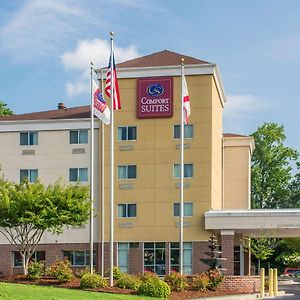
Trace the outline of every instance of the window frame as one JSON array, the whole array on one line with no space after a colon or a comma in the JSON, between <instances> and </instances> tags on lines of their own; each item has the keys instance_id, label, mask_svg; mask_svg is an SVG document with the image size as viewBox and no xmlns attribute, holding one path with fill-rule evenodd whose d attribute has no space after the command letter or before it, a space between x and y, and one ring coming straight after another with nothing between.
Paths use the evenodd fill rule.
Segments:
<instances>
[{"instance_id":1,"label":"window frame","mask_svg":"<svg viewBox=\"0 0 300 300\"><path fill-rule=\"evenodd\" d=\"M137 204L135 203L119 203L118 206L118 218L122 219L125 218L136 218L137 216ZM131 206L131 205L135 206L135 216L129 216L129 206ZM125 216L120 216L119 213L119 207L121 206L125 207Z\"/></svg>"},{"instance_id":2,"label":"window frame","mask_svg":"<svg viewBox=\"0 0 300 300\"><path fill-rule=\"evenodd\" d=\"M33 253L31 259L30 257L30 261L45 261L46 255L46 251L44 250L38 250ZM13 268L22 268L22 257L20 258L20 262L17 266L16 263L16 255L21 255L19 251L12 251L13 253L12 257L13 261ZM43 259L39 259L39 255L42 255L43 257Z\"/></svg>"},{"instance_id":3,"label":"window frame","mask_svg":"<svg viewBox=\"0 0 300 300\"><path fill-rule=\"evenodd\" d=\"M126 141L136 141L137 139L137 126L118 126L117 134L117 138L119 142ZM124 129L125 127L126 133L126 138L124 139L120 139L119 136L119 129ZM135 139L129 139L129 128L135 128Z\"/></svg>"},{"instance_id":4,"label":"window frame","mask_svg":"<svg viewBox=\"0 0 300 300\"><path fill-rule=\"evenodd\" d=\"M88 182L89 180L88 168L86 167L84 168L69 168L69 182ZM77 170L77 180L71 180L71 170ZM86 170L86 180L80 180L80 170Z\"/></svg>"},{"instance_id":5,"label":"window frame","mask_svg":"<svg viewBox=\"0 0 300 300\"><path fill-rule=\"evenodd\" d=\"M184 253L188 251L192 254L190 254L191 262L190 264L185 264L184 259L183 260L183 272L185 275L189 275L193 273L192 267L193 265L193 242L183 242L183 258L185 257L184 254ZM169 257L170 267L171 271L174 270L178 272L180 267L179 262L175 264L172 264L172 251L178 251L178 255L180 255L180 247L179 242L170 242L169 249L170 249L169 253ZM189 267L191 271L192 272L188 273L184 272L185 267L186 268ZM179 244L175 246L177 247L172 247L172 244ZM176 270L178 267L178 271ZM189 246L191 247L186 247Z\"/></svg>"},{"instance_id":6,"label":"window frame","mask_svg":"<svg viewBox=\"0 0 300 300\"><path fill-rule=\"evenodd\" d=\"M129 259L130 243L128 242L118 242L117 261L118 268L124 273L129 273ZM120 252L125 253L127 261L127 265L120 265L119 261L120 253ZM119 246L122 245L127 246L123 248L122 248Z\"/></svg>"},{"instance_id":7,"label":"window frame","mask_svg":"<svg viewBox=\"0 0 300 300\"><path fill-rule=\"evenodd\" d=\"M33 183L37 181L38 179L38 169L36 168L34 169L20 169L19 171L19 175L20 183L24 181L26 177L27 178L29 179L27 180L31 183ZM31 177L32 177L32 171L36 171L36 180L33 181ZM25 176L22 180L21 177L21 172L23 171L27 171L27 176Z\"/></svg>"},{"instance_id":8,"label":"window frame","mask_svg":"<svg viewBox=\"0 0 300 300\"><path fill-rule=\"evenodd\" d=\"M69 260L71 267L84 267L89 266L89 261L90 250L62 250L62 254L63 260L65 257ZM74 254L79 253L79 252L84 255L84 264L76 264L76 255ZM93 265L96 266L96 252L97 251L93 250ZM70 256L67 254L68 252L70 255ZM71 258L71 259L68 258L72 257Z\"/></svg>"},{"instance_id":9,"label":"window frame","mask_svg":"<svg viewBox=\"0 0 300 300\"><path fill-rule=\"evenodd\" d=\"M88 144L89 137L88 136L88 130L86 129L79 129L77 130L69 130L69 144L72 145ZM77 142L72 142L71 139L71 135L72 133L76 133L77 135L77 139L76 137ZM82 133L86 133L86 142L82 142L80 141L80 137Z\"/></svg>"},{"instance_id":10,"label":"window frame","mask_svg":"<svg viewBox=\"0 0 300 300\"><path fill-rule=\"evenodd\" d=\"M192 176L184 176L184 179L189 179L194 178L194 164L192 163L184 163L184 172L186 167L187 166L191 165L192 167ZM178 166L180 171L180 163L174 163L173 166L173 178L176 179L180 179L180 174L177 178L177 176L175 176L175 166Z\"/></svg>"},{"instance_id":11,"label":"window frame","mask_svg":"<svg viewBox=\"0 0 300 300\"><path fill-rule=\"evenodd\" d=\"M143 245L143 270L146 271L150 271L146 268L148 267L148 269L153 267L154 273L159 274L157 275L162 276L166 274L166 266L167 268L166 262L167 260L166 259L167 249L166 242L144 242ZM145 262L145 251L153 251L153 264L150 264L146 265ZM158 263L157 257L157 253L158 251L162 251L162 255L164 258L164 264L160 263ZM156 272L156 270L159 266L163 272L161 273ZM151 247L146 247L146 244L153 244L153 248ZM164 247L159 247L160 244L164 244Z\"/></svg>"},{"instance_id":12,"label":"window frame","mask_svg":"<svg viewBox=\"0 0 300 300\"><path fill-rule=\"evenodd\" d=\"M184 139L194 139L194 124L184 124ZM182 125L179 124L174 124L173 127L173 139L177 140L181 138L181 130L180 126ZM185 136L187 135L186 128L191 128L191 129L192 136L190 137ZM175 127L179 127L179 137L176 137L175 134Z\"/></svg>"},{"instance_id":13,"label":"window frame","mask_svg":"<svg viewBox=\"0 0 300 300\"><path fill-rule=\"evenodd\" d=\"M137 165L135 164L129 164L127 165L118 165L118 180L133 180L137 179ZM129 167L133 167L134 166L135 168L135 177L131 178L128 178L128 169ZM122 168L120 167L125 167L126 169L125 174L126 174L125 178L120 178L119 175L119 168Z\"/></svg>"},{"instance_id":14,"label":"window frame","mask_svg":"<svg viewBox=\"0 0 300 300\"><path fill-rule=\"evenodd\" d=\"M193 217L193 202L184 202L184 217ZM180 217L180 202L174 202L173 205L173 217ZM187 205L191 205L192 209L192 214L190 215L185 215L185 208ZM178 205L179 207L179 215L175 215L175 205Z\"/></svg>"},{"instance_id":15,"label":"window frame","mask_svg":"<svg viewBox=\"0 0 300 300\"><path fill-rule=\"evenodd\" d=\"M20 131L20 136L19 134L20 139L19 142L20 146L37 146L39 144L38 141L38 131ZM27 142L26 144L22 144L21 141L21 136L22 134L26 134L27 136ZM31 140L31 136L33 141L33 135L36 135L36 143L32 143L30 142Z\"/></svg>"}]
</instances>

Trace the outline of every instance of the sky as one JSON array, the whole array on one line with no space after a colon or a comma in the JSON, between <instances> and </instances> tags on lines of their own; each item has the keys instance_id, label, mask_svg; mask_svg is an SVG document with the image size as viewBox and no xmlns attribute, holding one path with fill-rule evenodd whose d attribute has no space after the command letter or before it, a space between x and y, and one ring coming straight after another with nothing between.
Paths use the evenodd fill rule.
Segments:
<instances>
[{"instance_id":1,"label":"sky","mask_svg":"<svg viewBox=\"0 0 300 300\"><path fill-rule=\"evenodd\" d=\"M300 151L300 84L299 80L300 58L300 0L185 0L63 0L0 0L0 100L4 101L16 113L22 113L55 109L58 102L63 102L69 107L89 104L89 80L90 60L98 67L107 66L109 54L109 31L115 31L115 57L117 63L140 56L149 54L166 49L218 64L227 98L224 110L224 131L249 135L265 122L275 122L284 126L287 139L285 144Z\"/></svg>"}]
</instances>

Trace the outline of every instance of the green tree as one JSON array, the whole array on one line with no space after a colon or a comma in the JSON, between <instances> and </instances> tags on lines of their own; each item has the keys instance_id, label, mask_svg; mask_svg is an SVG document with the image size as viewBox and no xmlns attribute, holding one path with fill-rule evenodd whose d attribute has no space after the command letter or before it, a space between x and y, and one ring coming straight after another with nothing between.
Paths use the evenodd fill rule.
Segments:
<instances>
[{"instance_id":1,"label":"green tree","mask_svg":"<svg viewBox=\"0 0 300 300\"><path fill-rule=\"evenodd\" d=\"M9 115L13 115L15 113L10 109L8 108L6 103L0 100L0 117Z\"/></svg>"},{"instance_id":2,"label":"green tree","mask_svg":"<svg viewBox=\"0 0 300 300\"><path fill-rule=\"evenodd\" d=\"M25 181L20 184L9 182L1 178L0 181L0 232L6 237L8 241L18 249L22 257L23 273L27 275L29 261L43 235L47 231L56 234L62 233L65 227L74 226L80 226L86 223L89 217L90 209L89 198L89 191L87 186L72 185L64 186L58 180L54 185L44 186L41 182L29 183Z\"/></svg>"},{"instance_id":3,"label":"green tree","mask_svg":"<svg viewBox=\"0 0 300 300\"><path fill-rule=\"evenodd\" d=\"M255 142L255 149L252 156L252 167L251 171L252 189L252 208L287 208L294 207L294 203L292 201L288 201L291 197L291 183L293 177L291 173L291 162L297 160L299 156L297 151L284 145L286 137L284 133L284 127L274 123L265 123L252 134Z\"/></svg>"},{"instance_id":4,"label":"green tree","mask_svg":"<svg viewBox=\"0 0 300 300\"><path fill-rule=\"evenodd\" d=\"M271 257L273 254L277 245L278 245L278 240L274 238L272 238L263 232L261 232L259 236L254 238L246 238L244 242L244 248L252 254L258 261L258 272L260 272L261 261L264 261Z\"/></svg>"}]
</instances>

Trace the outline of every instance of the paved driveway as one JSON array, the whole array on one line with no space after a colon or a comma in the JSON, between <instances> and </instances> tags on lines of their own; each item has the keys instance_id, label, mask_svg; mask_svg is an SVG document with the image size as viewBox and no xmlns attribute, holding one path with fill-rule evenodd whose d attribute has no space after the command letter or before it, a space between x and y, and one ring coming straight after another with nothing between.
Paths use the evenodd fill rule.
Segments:
<instances>
[{"instance_id":1,"label":"paved driveway","mask_svg":"<svg viewBox=\"0 0 300 300\"><path fill-rule=\"evenodd\" d=\"M279 282L279 290L281 291L285 291L286 294L294 294L292 295L288 295L274 298L277 300L277 299L294 300L300 300L300 282L296 282L292 280L287 280L289 281L285 281Z\"/></svg>"}]
</instances>

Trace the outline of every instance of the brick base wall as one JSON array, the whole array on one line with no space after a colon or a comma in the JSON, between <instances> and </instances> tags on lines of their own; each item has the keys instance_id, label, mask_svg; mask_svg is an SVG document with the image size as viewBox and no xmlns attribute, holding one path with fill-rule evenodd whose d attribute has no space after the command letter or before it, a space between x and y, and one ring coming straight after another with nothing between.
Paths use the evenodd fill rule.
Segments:
<instances>
[{"instance_id":1,"label":"brick base wall","mask_svg":"<svg viewBox=\"0 0 300 300\"><path fill-rule=\"evenodd\" d=\"M237 293L243 294L246 293L250 294L259 292L260 284L260 277L258 276L226 276L224 282L219 289L219 290L228 291L233 291Z\"/></svg>"}]
</instances>

